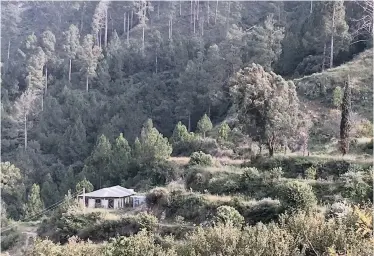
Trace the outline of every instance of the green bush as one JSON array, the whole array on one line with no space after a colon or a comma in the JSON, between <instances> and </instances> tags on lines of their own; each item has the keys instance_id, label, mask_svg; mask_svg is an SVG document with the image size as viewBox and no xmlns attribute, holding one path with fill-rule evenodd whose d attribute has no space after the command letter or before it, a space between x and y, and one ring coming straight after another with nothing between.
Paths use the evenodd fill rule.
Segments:
<instances>
[{"instance_id":1,"label":"green bush","mask_svg":"<svg viewBox=\"0 0 374 256\"><path fill-rule=\"evenodd\" d=\"M219 206L217 209L216 216L215 214L214 220L216 223L231 224L236 227L242 227L244 220L243 216L234 208L230 206L222 205L224 206Z\"/></svg>"},{"instance_id":2,"label":"green bush","mask_svg":"<svg viewBox=\"0 0 374 256\"><path fill-rule=\"evenodd\" d=\"M313 166L310 167L305 170L304 177L307 179L315 180L317 175L317 171L315 167Z\"/></svg>"},{"instance_id":3,"label":"green bush","mask_svg":"<svg viewBox=\"0 0 374 256\"><path fill-rule=\"evenodd\" d=\"M190 156L193 152L197 152L199 151L203 152L207 154L210 154L214 152L218 152L219 146L216 140L212 138L201 138L200 136L196 135L192 135L192 136L189 140L183 141L173 144L173 155L176 156Z\"/></svg>"},{"instance_id":4,"label":"green bush","mask_svg":"<svg viewBox=\"0 0 374 256\"><path fill-rule=\"evenodd\" d=\"M146 203L149 208L159 207L163 207L168 205L169 199L169 192L164 188L153 188L146 196Z\"/></svg>"},{"instance_id":5,"label":"green bush","mask_svg":"<svg viewBox=\"0 0 374 256\"><path fill-rule=\"evenodd\" d=\"M196 167L194 167L190 169L189 170L185 178L185 182L187 190L188 189L192 189L195 191L199 191L201 192L208 188L209 181L212 177L212 175L210 172L202 170Z\"/></svg>"},{"instance_id":6,"label":"green bush","mask_svg":"<svg viewBox=\"0 0 374 256\"><path fill-rule=\"evenodd\" d=\"M292 210L304 210L308 211L315 207L317 203L317 200L312 188L310 185L297 181L289 181L285 183L278 185L278 196L281 202L287 209Z\"/></svg>"},{"instance_id":7,"label":"green bush","mask_svg":"<svg viewBox=\"0 0 374 256\"><path fill-rule=\"evenodd\" d=\"M203 153L204 152L201 151L197 152L193 152L190 157L189 164L190 165L195 165L208 166L212 166L213 164L211 155Z\"/></svg>"}]
</instances>

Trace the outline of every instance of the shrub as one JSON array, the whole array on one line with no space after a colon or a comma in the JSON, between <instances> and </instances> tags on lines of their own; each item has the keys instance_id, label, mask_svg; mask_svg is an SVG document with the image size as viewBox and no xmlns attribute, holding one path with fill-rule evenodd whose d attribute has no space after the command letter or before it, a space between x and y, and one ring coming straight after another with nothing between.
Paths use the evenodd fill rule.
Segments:
<instances>
[{"instance_id":1,"label":"shrub","mask_svg":"<svg viewBox=\"0 0 374 256\"><path fill-rule=\"evenodd\" d=\"M227 141L230 133L231 131L230 127L229 126L226 122L222 122L222 124L220 125L218 133L219 133L219 139L222 141Z\"/></svg>"},{"instance_id":2,"label":"shrub","mask_svg":"<svg viewBox=\"0 0 374 256\"><path fill-rule=\"evenodd\" d=\"M195 165L208 166L212 166L213 164L211 155L203 153L202 151L198 151L200 152L195 152L191 154L190 158L189 165Z\"/></svg>"},{"instance_id":3,"label":"shrub","mask_svg":"<svg viewBox=\"0 0 374 256\"><path fill-rule=\"evenodd\" d=\"M234 208L230 206L223 205L223 206L218 207L217 210L216 214L214 218L215 222L218 223L229 224L230 222L233 226L238 227L242 227L244 220L243 216Z\"/></svg>"},{"instance_id":4,"label":"shrub","mask_svg":"<svg viewBox=\"0 0 374 256\"><path fill-rule=\"evenodd\" d=\"M281 202L287 209L294 210L304 210L308 211L317 205L317 200L312 188L310 185L297 181L289 181L285 183L278 186L278 196Z\"/></svg>"},{"instance_id":5,"label":"shrub","mask_svg":"<svg viewBox=\"0 0 374 256\"><path fill-rule=\"evenodd\" d=\"M282 177L284 173L281 167L275 167L277 168L273 168L270 170L265 172L264 175L264 179L267 180L272 180L270 181L278 180Z\"/></svg>"},{"instance_id":6,"label":"shrub","mask_svg":"<svg viewBox=\"0 0 374 256\"><path fill-rule=\"evenodd\" d=\"M201 151L207 154L210 154L214 152L218 152L219 146L216 140L212 138L200 138L202 137L196 135L192 135L191 139L173 144L173 155L180 156L188 156L190 155L194 152Z\"/></svg>"},{"instance_id":7,"label":"shrub","mask_svg":"<svg viewBox=\"0 0 374 256\"><path fill-rule=\"evenodd\" d=\"M307 179L311 179L315 180L317 175L317 171L315 167L313 166L310 167L305 170L304 178L305 177Z\"/></svg>"},{"instance_id":8,"label":"shrub","mask_svg":"<svg viewBox=\"0 0 374 256\"><path fill-rule=\"evenodd\" d=\"M155 206L162 206L160 207L167 205L168 203L169 191L168 193L167 189L163 188L159 187L161 188L155 188L150 191L146 196L146 202L147 206L151 208Z\"/></svg>"}]
</instances>

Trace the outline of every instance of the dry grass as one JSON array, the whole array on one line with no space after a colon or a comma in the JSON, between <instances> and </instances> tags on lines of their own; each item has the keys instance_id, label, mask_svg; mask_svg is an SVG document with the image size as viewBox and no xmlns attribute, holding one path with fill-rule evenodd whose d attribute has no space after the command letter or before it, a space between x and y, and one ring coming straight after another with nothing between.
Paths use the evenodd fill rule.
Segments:
<instances>
[{"instance_id":1,"label":"dry grass","mask_svg":"<svg viewBox=\"0 0 374 256\"><path fill-rule=\"evenodd\" d=\"M233 198L232 196L224 195L219 195L207 194L203 194L203 197L209 201L216 202L228 202L232 200Z\"/></svg>"}]
</instances>

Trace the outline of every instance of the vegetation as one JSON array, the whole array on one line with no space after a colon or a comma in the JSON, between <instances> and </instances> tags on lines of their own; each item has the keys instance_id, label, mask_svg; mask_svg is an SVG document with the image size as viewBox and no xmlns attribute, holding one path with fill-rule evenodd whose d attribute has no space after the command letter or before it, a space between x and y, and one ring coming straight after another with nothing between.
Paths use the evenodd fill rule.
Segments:
<instances>
[{"instance_id":1,"label":"vegetation","mask_svg":"<svg viewBox=\"0 0 374 256\"><path fill-rule=\"evenodd\" d=\"M368 255L373 248L371 208L373 203L372 162L373 148L372 127L373 84L372 61L372 1L279 1L275 2L211 1L135 1L32 2L1 1L1 158L1 248L11 255L251 255ZM147 196L145 205L120 209L91 209L79 204L75 198L79 194L118 184ZM38 237L34 244L30 237Z\"/></svg>"}]
</instances>

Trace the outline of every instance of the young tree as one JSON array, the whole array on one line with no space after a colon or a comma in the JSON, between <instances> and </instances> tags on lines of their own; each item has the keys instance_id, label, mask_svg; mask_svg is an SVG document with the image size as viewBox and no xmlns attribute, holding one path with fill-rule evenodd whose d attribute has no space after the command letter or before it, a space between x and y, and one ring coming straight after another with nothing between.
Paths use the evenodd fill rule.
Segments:
<instances>
[{"instance_id":1,"label":"young tree","mask_svg":"<svg viewBox=\"0 0 374 256\"><path fill-rule=\"evenodd\" d=\"M249 64L254 63L262 65L265 69L270 70L275 62L277 61L282 51L282 41L284 37L284 27L277 27L273 18L273 15L268 15L262 26L256 26L249 32L248 36L247 45L246 62Z\"/></svg>"},{"instance_id":2,"label":"young tree","mask_svg":"<svg viewBox=\"0 0 374 256\"><path fill-rule=\"evenodd\" d=\"M92 35L86 35L83 40L83 42L80 48L79 54L80 56L79 57L82 63L81 71L84 75L85 73L86 81L86 90L88 93L89 85L89 79L91 79L96 76L96 69L99 60L102 56L101 52L101 48L97 46L94 46L94 43Z\"/></svg>"},{"instance_id":3,"label":"young tree","mask_svg":"<svg viewBox=\"0 0 374 256\"><path fill-rule=\"evenodd\" d=\"M333 92L333 104L336 108L340 108L342 103L343 93L342 88L339 86L335 87L335 88Z\"/></svg>"},{"instance_id":4,"label":"young tree","mask_svg":"<svg viewBox=\"0 0 374 256\"><path fill-rule=\"evenodd\" d=\"M110 164L112 153L111 145L108 139L102 134L98 139L94 149L92 151L90 157L87 158L85 165L83 169L83 172L92 182L95 188L101 188L104 183L108 182L109 178L109 172Z\"/></svg>"},{"instance_id":5,"label":"young tree","mask_svg":"<svg viewBox=\"0 0 374 256\"><path fill-rule=\"evenodd\" d=\"M121 134L116 138L115 144L113 146L111 162L111 180L115 180L121 178L126 177L126 170L130 163L131 159L131 149L128 142L121 132Z\"/></svg>"},{"instance_id":6,"label":"young tree","mask_svg":"<svg viewBox=\"0 0 374 256\"><path fill-rule=\"evenodd\" d=\"M346 84L346 85L342 102L342 110L340 128L340 149L343 155L343 156L348 153L349 149L349 145L351 125L351 92L350 83L350 79L348 76L348 80Z\"/></svg>"},{"instance_id":7,"label":"young tree","mask_svg":"<svg viewBox=\"0 0 374 256\"><path fill-rule=\"evenodd\" d=\"M151 119L148 120L142 129L138 145L134 144L139 148L135 148L135 151L140 151L141 159L144 163L156 162L161 161L166 159L171 156L172 151L172 147L169 143L167 138L163 137L154 126L153 128L153 123Z\"/></svg>"},{"instance_id":8,"label":"young tree","mask_svg":"<svg viewBox=\"0 0 374 256\"><path fill-rule=\"evenodd\" d=\"M39 215L42 211L44 207L43 203L40 196L40 189L39 185L35 184L33 184L31 190L30 194L29 194L27 203L26 212L26 218L33 220L41 217L41 215Z\"/></svg>"},{"instance_id":9,"label":"young tree","mask_svg":"<svg viewBox=\"0 0 374 256\"><path fill-rule=\"evenodd\" d=\"M66 56L69 60L69 65L68 78L69 82L71 81L72 63L72 59L73 61L76 57L80 48L80 36L78 28L74 25L70 25L69 30L63 33L64 34L64 38L63 49Z\"/></svg>"},{"instance_id":10,"label":"young tree","mask_svg":"<svg viewBox=\"0 0 374 256\"><path fill-rule=\"evenodd\" d=\"M45 181L43 183L41 187L41 191L40 192L42 200L44 203L45 207L49 207L53 205L57 202L59 201L59 193L57 185L53 180L50 174L48 174Z\"/></svg>"},{"instance_id":11,"label":"young tree","mask_svg":"<svg viewBox=\"0 0 374 256\"><path fill-rule=\"evenodd\" d=\"M179 121L175 127L172 135L170 139L171 143L174 144L178 143L179 142L183 142L189 140L189 139L191 136L191 135L188 131L186 126L184 125Z\"/></svg>"},{"instance_id":12,"label":"young tree","mask_svg":"<svg viewBox=\"0 0 374 256\"><path fill-rule=\"evenodd\" d=\"M84 188L86 190L83 192L87 193L91 192L95 189L94 188L90 181L88 181L85 177L84 179L80 181L76 184L75 191L79 193L80 195L83 191Z\"/></svg>"},{"instance_id":13,"label":"young tree","mask_svg":"<svg viewBox=\"0 0 374 256\"><path fill-rule=\"evenodd\" d=\"M253 64L251 66L237 72L231 82L231 86L230 90L235 105L238 111L238 118L244 133L252 137L253 140L262 143L266 143L269 149L270 156L273 156L275 147L280 143L282 139L286 136L290 138L295 135L295 130L298 126L299 103L295 86L291 81L287 82L281 77L272 72L266 72L262 66Z\"/></svg>"},{"instance_id":14,"label":"young tree","mask_svg":"<svg viewBox=\"0 0 374 256\"><path fill-rule=\"evenodd\" d=\"M229 135L231 131L231 130L228 124L224 120L224 123L223 121L219 128L219 138L223 141L227 141Z\"/></svg>"},{"instance_id":15,"label":"young tree","mask_svg":"<svg viewBox=\"0 0 374 256\"><path fill-rule=\"evenodd\" d=\"M202 118L198 121L197 126L198 131L202 134L203 134L204 139L206 135L206 132L209 132L213 127L212 123L210 119L207 115L208 114L204 114Z\"/></svg>"}]
</instances>

